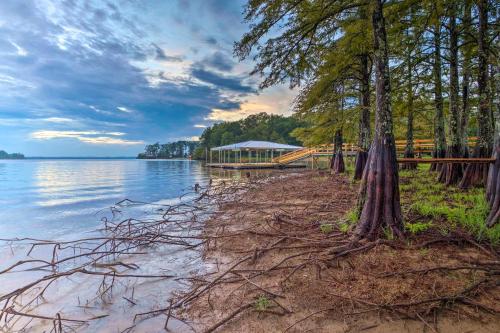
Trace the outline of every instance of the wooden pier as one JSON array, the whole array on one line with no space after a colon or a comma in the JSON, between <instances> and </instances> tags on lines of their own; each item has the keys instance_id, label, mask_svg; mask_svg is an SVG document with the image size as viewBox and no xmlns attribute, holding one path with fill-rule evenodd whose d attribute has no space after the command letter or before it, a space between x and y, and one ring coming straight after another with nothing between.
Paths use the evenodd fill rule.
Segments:
<instances>
[{"instance_id":1,"label":"wooden pier","mask_svg":"<svg viewBox=\"0 0 500 333\"><path fill-rule=\"evenodd\" d=\"M206 166L214 168L233 169L273 169L294 168L304 168L308 165L304 164L283 164L270 162L268 163L207 163Z\"/></svg>"}]
</instances>

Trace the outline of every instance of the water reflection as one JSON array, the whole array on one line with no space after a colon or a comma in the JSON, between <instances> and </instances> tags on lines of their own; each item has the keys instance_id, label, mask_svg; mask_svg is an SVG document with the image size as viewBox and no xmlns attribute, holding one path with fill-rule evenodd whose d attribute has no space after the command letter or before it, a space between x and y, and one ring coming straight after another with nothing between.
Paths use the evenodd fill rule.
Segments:
<instances>
[{"instance_id":1,"label":"water reflection","mask_svg":"<svg viewBox=\"0 0 500 333\"><path fill-rule=\"evenodd\" d=\"M23 237L27 236L44 238L65 237L68 233L92 230L99 225L100 219L95 213L125 199L147 202L154 202L176 198L196 183L205 184L210 179L234 178L238 179L276 172L272 170L240 170L206 169L199 161L177 160L135 160L131 159L95 160L43 160L1 161L0 166L0 203L3 207L0 211L0 238Z\"/></svg>"},{"instance_id":2,"label":"water reflection","mask_svg":"<svg viewBox=\"0 0 500 333\"><path fill-rule=\"evenodd\" d=\"M94 229L100 223L99 217L94 215L98 211L126 198L133 200L152 202L176 197L195 183L204 183L209 177L207 170L199 162L182 160L157 160L153 161L119 159L115 160L39 160L7 161L0 163L0 202L3 208L0 212L0 238L24 236L41 237L60 237L69 232L76 232Z\"/></svg>"}]
</instances>

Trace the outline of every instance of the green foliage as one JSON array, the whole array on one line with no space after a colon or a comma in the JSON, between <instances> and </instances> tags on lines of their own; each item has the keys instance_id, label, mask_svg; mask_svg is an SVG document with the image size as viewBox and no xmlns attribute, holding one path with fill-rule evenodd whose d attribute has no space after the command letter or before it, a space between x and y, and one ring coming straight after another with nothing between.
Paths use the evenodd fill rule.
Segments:
<instances>
[{"instance_id":1,"label":"green foliage","mask_svg":"<svg viewBox=\"0 0 500 333\"><path fill-rule=\"evenodd\" d=\"M350 227L350 225L346 223L340 223L339 226L340 231L344 233L347 233L349 231Z\"/></svg>"},{"instance_id":2,"label":"green foliage","mask_svg":"<svg viewBox=\"0 0 500 333\"><path fill-rule=\"evenodd\" d=\"M333 230L333 225L331 224L325 223L320 225L320 231L325 234L331 233Z\"/></svg>"},{"instance_id":3,"label":"green foliage","mask_svg":"<svg viewBox=\"0 0 500 333\"><path fill-rule=\"evenodd\" d=\"M263 113L259 113L237 121L216 123L210 127L206 128L200 138L200 145L195 154L195 158L203 158L205 149L249 140L262 140L294 145L301 145L300 141L290 135L293 130L301 126L304 126L304 122L299 120L295 117L287 117Z\"/></svg>"},{"instance_id":4,"label":"green foliage","mask_svg":"<svg viewBox=\"0 0 500 333\"><path fill-rule=\"evenodd\" d=\"M425 231L429 229L433 224L432 222L417 222L415 223L407 223L406 222L405 227L410 233L414 234L417 234Z\"/></svg>"},{"instance_id":5,"label":"green foliage","mask_svg":"<svg viewBox=\"0 0 500 333\"><path fill-rule=\"evenodd\" d=\"M154 158L166 158L164 159L173 158L186 158L193 155L196 149L199 145L199 143L194 141L178 141L164 144L157 143L145 146L145 152L138 155L138 158Z\"/></svg>"},{"instance_id":6,"label":"green foliage","mask_svg":"<svg viewBox=\"0 0 500 333\"><path fill-rule=\"evenodd\" d=\"M420 169L416 171L401 171L402 181L407 182L401 189L403 206L407 207L408 213L425 221L405 225L406 229L413 233L418 233L434 227L443 235L447 235L453 228L460 227L471 233L479 240L487 240L495 244L500 243L500 224L488 229L485 223L489 210L489 206L485 198L484 189L478 188L464 191L454 187L448 187L435 181L435 175L425 170Z\"/></svg>"},{"instance_id":7,"label":"green foliage","mask_svg":"<svg viewBox=\"0 0 500 333\"><path fill-rule=\"evenodd\" d=\"M266 311L269 307L270 305L270 301L266 296L262 295L258 297L258 298L255 302L255 309L260 312Z\"/></svg>"},{"instance_id":8,"label":"green foliage","mask_svg":"<svg viewBox=\"0 0 500 333\"><path fill-rule=\"evenodd\" d=\"M391 240L395 239L394 238L394 235L391 229L386 227L387 228L383 228L383 232L386 239Z\"/></svg>"},{"instance_id":9,"label":"green foliage","mask_svg":"<svg viewBox=\"0 0 500 333\"><path fill-rule=\"evenodd\" d=\"M359 218L358 214L357 209L351 209L347 214L347 221L351 224L356 224Z\"/></svg>"},{"instance_id":10,"label":"green foliage","mask_svg":"<svg viewBox=\"0 0 500 333\"><path fill-rule=\"evenodd\" d=\"M20 153L12 153L10 154L2 150L0 150L0 159L24 159L24 155Z\"/></svg>"}]
</instances>

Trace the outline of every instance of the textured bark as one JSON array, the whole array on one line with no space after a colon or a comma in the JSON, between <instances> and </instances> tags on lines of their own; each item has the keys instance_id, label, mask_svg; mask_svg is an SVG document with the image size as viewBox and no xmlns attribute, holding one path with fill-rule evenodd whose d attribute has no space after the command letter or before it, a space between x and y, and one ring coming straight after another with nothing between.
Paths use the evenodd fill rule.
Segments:
<instances>
[{"instance_id":1,"label":"textured bark","mask_svg":"<svg viewBox=\"0 0 500 333\"><path fill-rule=\"evenodd\" d=\"M366 151L358 151L356 154L355 160L354 179L357 180L361 179L363 175L364 169L365 168L368 157L368 152Z\"/></svg>"},{"instance_id":2,"label":"textured bark","mask_svg":"<svg viewBox=\"0 0 500 333\"><path fill-rule=\"evenodd\" d=\"M450 83L449 106L450 104L449 127L451 142L447 150L447 157L455 158L459 158L463 156L462 140L460 132L460 115L458 101L459 98L458 93L459 89L458 74L458 31L456 23L457 4L453 2L450 2L449 12L450 30L449 46L450 52ZM448 163L443 166L440 174L438 180L445 183L447 185L453 185L458 183L462 178L463 172L463 168L462 164L454 163Z\"/></svg>"},{"instance_id":3,"label":"textured bark","mask_svg":"<svg viewBox=\"0 0 500 333\"><path fill-rule=\"evenodd\" d=\"M462 146L464 150L464 157L469 157L468 134L468 126L470 110L470 87L471 67L472 47L470 44L472 43L471 38L472 33L471 29L472 21L471 16L472 4L471 0L465 0L464 16L462 21L464 36L463 43L468 45L463 46L462 58L463 56L462 65L462 98L460 120L460 132L462 140Z\"/></svg>"},{"instance_id":4,"label":"textured bark","mask_svg":"<svg viewBox=\"0 0 500 333\"><path fill-rule=\"evenodd\" d=\"M354 173L354 179L361 179L366 162L370 143L370 136L371 132L370 125L370 76L369 59L367 54L360 55L361 75L361 79L360 86L361 84L360 103L361 109L359 123L359 132L358 145L361 150L356 153L356 161Z\"/></svg>"},{"instance_id":5,"label":"textured bark","mask_svg":"<svg viewBox=\"0 0 500 333\"><path fill-rule=\"evenodd\" d=\"M434 102L435 106L434 131L434 135L435 139L433 156L437 158L444 158L446 155L446 143L444 119L443 101L442 92L442 76L441 53L441 23L438 19L434 27L434 61L433 66L434 88ZM442 163L432 163L430 170L440 172L442 168Z\"/></svg>"},{"instance_id":6,"label":"textured bark","mask_svg":"<svg viewBox=\"0 0 500 333\"><path fill-rule=\"evenodd\" d=\"M478 2L479 20L478 53L479 57L478 80L479 108L477 117L478 125L478 138L476 146L474 150L473 157L487 157L491 156L493 143L493 128L490 105L490 101L488 79L488 57L487 34L488 27L487 24L488 17L486 0L481 0ZM462 188L468 188L474 186L482 186L486 184L489 164L468 164L459 186Z\"/></svg>"},{"instance_id":7,"label":"textured bark","mask_svg":"<svg viewBox=\"0 0 500 333\"><path fill-rule=\"evenodd\" d=\"M359 199L360 217L355 232L356 239L366 238L370 240L378 238L384 228L392 232L394 236L403 238L403 226L400 202L399 183L395 144L393 133L392 113L390 101L391 88L390 88L387 39L386 35L382 0L373 0L373 14L372 18L374 38L374 58L376 78L375 86L376 94L375 138L368 153L368 158L362 179Z\"/></svg>"},{"instance_id":8,"label":"textured bark","mask_svg":"<svg viewBox=\"0 0 500 333\"><path fill-rule=\"evenodd\" d=\"M332 173L338 174L340 173L344 173L345 171L345 166L343 157L342 146L343 145L342 130L340 129L335 132L334 151L333 161L331 165Z\"/></svg>"},{"instance_id":9,"label":"textured bark","mask_svg":"<svg viewBox=\"0 0 500 333\"><path fill-rule=\"evenodd\" d=\"M408 118L407 122L406 143L404 154L404 158L414 158L413 126L414 108L414 99L412 73L413 70L411 53L409 51L407 55L408 72L408 76L407 97L408 95L407 106ZM417 163L405 163L401 166L402 169L413 170L417 168Z\"/></svg>"},{"instance_id":10,"label":"textured bark","mask_svg":"<svg viewBox=\"0 0 500 333\"><path fill-rule=\"evenodd\" d=\"M500 221L500 216L500 138L497 138L497 143L493 155L496 159L495 163L490 166L486 186L486 195L488 202L490 206L490 211L486 221L487 226L491 227Z\"/></svg>"}]
</instances>

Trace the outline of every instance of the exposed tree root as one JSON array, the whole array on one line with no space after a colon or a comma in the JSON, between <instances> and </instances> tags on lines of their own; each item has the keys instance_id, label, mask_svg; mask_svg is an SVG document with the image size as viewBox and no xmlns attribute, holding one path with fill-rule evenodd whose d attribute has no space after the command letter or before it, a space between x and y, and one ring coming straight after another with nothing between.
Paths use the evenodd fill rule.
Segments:
<instances>
[{"instance_id":1,"label":"exposed tree root","mask_svg":"<svg viewBox=\"0 0 500 333\"><path fill-rule=\"evenodd\" d=\"M475 241L466 235L454 233L444 236L436 232L409 242L386 239L371 241L341 228L343 215L354 206L356 199L349 181L341 176L322 178L321 182L315 181L316 173L310 172L293 178L285 184L277 178L265 181L254 180L241 184L213 185L200 191L197 198L178 205L157 207L164 213L162 221L144 221L129 219L118 222L106 221L103 236L72 241L58 242L43 240L31 240L32 248L49 247L54 251L52 256L21 261L2 270L1 274L23 269L54 270L41 280L21 287L0 298L0 318L7 328L26 313L30 314L29 320L53 320L56 328L53 332L72 331L68 325L82 325L98 318L67 318L61 314L36 318L36 304L50 289L50 284L61 277L84 274L101 278L98 294L102 297L109 293L116 280L129 278L173 278L168 274L134 275L137 265L119 258L132 253L141 253L148 248L163 244L172 244L186 250L203 247L206 260L213 261L213 271L175 279L190 282L189 290L172 298L161 308L135 314L134 323L123 332L133 332L137 324L155 316L166 316L165 327L173 317L190 325L197 316L196 307L209 318L194 329L209 332L226 329L243 318L264 314L273 318L293 318L293 326L289 322L281 329L289 330L317 315L331 311L348 317L372 312L394 314L424 322L434 313L455 309L459 306L475 311L498 314L498 308L488 298L488 294L497 297L500 266L497 250ZM463 259L453 259L454 264L443 264L435 258L449 259L458 249L466 254ZM201 217L209 211L215 212L205 224ZM311 310L306 313L297 311L302 305ZM429 248L437 254L430 256L424 254ZM115 206L115 213L119 214L120 206ZM311 296L306 304L300 303ZM65 266L75 260L75 265ZM138 298L131 297L132 304Z\"/></svg>"}]
</instances>

